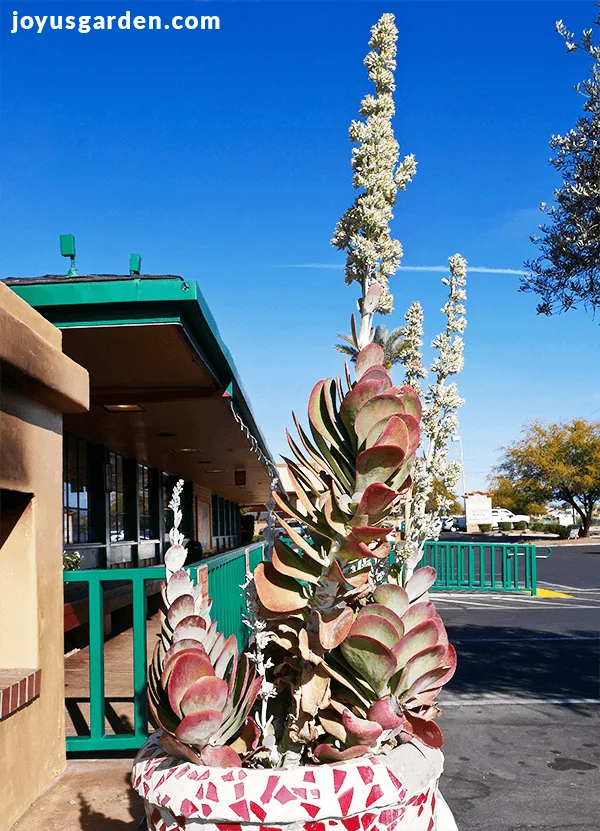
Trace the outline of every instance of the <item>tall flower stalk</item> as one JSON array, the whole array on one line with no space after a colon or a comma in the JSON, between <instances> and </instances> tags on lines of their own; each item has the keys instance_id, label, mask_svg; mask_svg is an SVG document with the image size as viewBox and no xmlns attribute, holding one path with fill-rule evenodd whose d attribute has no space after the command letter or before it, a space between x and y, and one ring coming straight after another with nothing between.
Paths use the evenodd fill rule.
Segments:
<instances>
[{"instance_id":1,"label":"tall flower stalk","mask_svg":"<svg viewBox=\"0 0 600 831\"><path fill-rule=\"evenodd\" d=\"M375 84L375 95L367 94L361 102L360 114L364 120L352 120L349 132L350 141L357 145L352 152L353 184L355 189L361 191L337 224L331 244L347 254L345 273L347 283L357 282L361 288L361 297L358 304L360 323L358 331L352 326L357 348L364 348L372 339L372 322L374 313L389 314L393 309L393 298L388 287L389 278L395 274L400 264L403 252L400 242L391 236L390 225L398 191L404 190L416 172L416 162L412 154L399 163L399 145L395 137L391 122L395 111L394 103L397 29L392 14L384 14L371 30L370 50L364 61L370 80Z\"/></svg>"},{"instance_id":2,"label":"tall flower stalk","mask_svg":"<svg viewBox=\"0 0 600 831\"><path fill-rule=\"evenodd\" d=\"M406 382L417 391L421 393L420 382L431 374L434 379L422 394L423 412L422 451L415 460L411 496L404 507L404 544L399 552L397 564L405 567L405 579L409 578L412 569L421 558L425 541L438 538L440 530L439 514L427 511L427 503L434 486L434 481L438 480L450 490L455 487L460 475L460 464L447 458L449 440L458 430L457 411L464 402L459 395L456 382L451 379L462 371L464 364L464 342L462 336L466 326L465 307L467 262L460 254L449 257L449 277L441 280L448 288L448 300L441 310L446 317L446 328L431 342L437 353L428 373L422 363L422 311L419 303L413 303L407 313L403 336L408 344L404 358Z\"/></svg>"}]
</instances>

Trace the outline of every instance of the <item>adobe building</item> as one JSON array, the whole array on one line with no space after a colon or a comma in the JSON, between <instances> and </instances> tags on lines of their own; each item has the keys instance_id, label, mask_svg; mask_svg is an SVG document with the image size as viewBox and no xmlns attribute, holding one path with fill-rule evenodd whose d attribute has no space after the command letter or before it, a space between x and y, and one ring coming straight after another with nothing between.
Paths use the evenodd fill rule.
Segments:
<instances>
[{"instance_id":1,"label":"adobe building","mask_svg":"<svg viewBox=\"0 0 600 831\"><path fill-rule=\"evenodd\" d=\"M217 326L196 282L173 276L142 275L136 272L124 275L51 276L6 280L6 285L62 332L63 352L90 372L90 410L85 413L66 413L64 418L63 501L64 550L80 552L84 568L127 568L160 564L168 544L170 513L165 509L176 479L184 478L182 531L196 543L194 558L235 548L245 542L240 507L251 506L259 511L268 499L271 480L278 477L275 466L252 413L232 357L222 341Z\"/></svg>"},{"instance_id":2,"label":"adobe building","mask_svg":"<svg viewBox=\"0 0 600 831\"><path fill-rule=\"evenodd\" d=\"M88 372L61 351L61 332L4 285L0 284L0 776L2 799L0 830L6 831L65 767L63 654L62 507L62 415L77 418L88 409Z\"/></svg>"}]
</instances>

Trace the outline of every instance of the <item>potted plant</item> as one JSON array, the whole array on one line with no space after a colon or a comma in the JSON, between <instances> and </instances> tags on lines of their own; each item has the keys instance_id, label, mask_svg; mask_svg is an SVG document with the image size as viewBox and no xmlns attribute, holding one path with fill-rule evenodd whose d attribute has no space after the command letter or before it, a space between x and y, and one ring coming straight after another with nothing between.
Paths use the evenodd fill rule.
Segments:
<instances>
[{"instance_id":1,"label":"potted plant","mask_svg":"<svg viewBox=\"0 0 600 831\"><path fill-rule=\"evenodd\" d=\"M366 64L378 94L363 101L364 125L353 124L355 139L364 149L375 136L384 158L370 171L359 151L354 158L357 188L366 188L339 223L333 243L349 251L347 274L361 284L358 327L352 317L352 339L356 347L353 376L348 366L344 378L318 381L308 403L308 431L295 419L298 439L288 436L292 456L286 460L295 495L294 504L275 491L276 517L289 542L277 537L246 585L251 642L240 656L235 638L225 638L210 617L210 601L183 570L186 554L180 529L179 488L173 494L174 526L167 555L161 630L149 671L149 709L157 728L134 762L132 785L144 799L150 831L182 828L233 831L248 827L261 831L402 831L454 831L455 823L437 788L443 765L441 733L436 723L438 694L455 672L456 654L427 592L436 578L433 567L415 568L422 555L414 528L424 526L421 516L411 514L424 484L423 466L413 469L421 438L423 409L416 383L394 386L382 346L373 342L372 315L392 308L387 279L398 268L400 252L388 234L394 197L415 169L410 158L397 166L398 148L391 130L393 78L396 32L392 15L384 15L373 29ZM456 288L464 261L453 258L449 286ZM299 535L289 519L301 520L310 535ZM425 424L432 456L440 452ZM363 175L375 176L375 184L361 181Z\"/></svg>"}]
</instances>

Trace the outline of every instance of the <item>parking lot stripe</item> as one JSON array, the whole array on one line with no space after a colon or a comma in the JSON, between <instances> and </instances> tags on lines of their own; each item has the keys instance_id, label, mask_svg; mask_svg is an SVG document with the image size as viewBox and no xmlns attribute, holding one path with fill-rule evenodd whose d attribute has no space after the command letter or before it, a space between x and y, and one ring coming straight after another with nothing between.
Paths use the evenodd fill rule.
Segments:
<instances>
[{"instance_id":1,"label":"parking lot stripe","mask_svg":"<svg viewBox=\"0 0 600 831\"><path fill-rule=\"evenodd\" d=\"M506 698L500 697L484 697L477 699L470 699L447 701L439 700L440 707L459 706L487 706L491 704L496 705L564 705L595 705L600 704L600 699L596 698L580 698L548 699L544 698L530 699L520 699L517 697Z\"/></svg>"}]
</instances>

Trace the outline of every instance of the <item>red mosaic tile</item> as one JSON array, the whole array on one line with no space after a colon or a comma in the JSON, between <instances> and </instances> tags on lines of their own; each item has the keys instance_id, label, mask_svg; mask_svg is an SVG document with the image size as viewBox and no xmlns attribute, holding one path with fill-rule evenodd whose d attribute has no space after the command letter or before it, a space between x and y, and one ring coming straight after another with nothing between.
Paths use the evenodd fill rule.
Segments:
<instances>
[{"instance_id":1,"label":"red mosaic tile","mask_svg":"<svg viewBox=\"0 0 600 831\"><path fill-rule=\"evenodd\" d=\"M325 831L326 825L322 822L311 822L304 824L304 831Z\"/></svg>"},{"instance_id":2,"label":"red mosaic tile","mask_svg":"<svg viewBox=\"0 0 600 831\"><path fill-rule=\"evenodd\" d=\"M310 794L311 792L311 797L315 799L320 799L320 790L318 789L311 789Z\"/></svg>"},{"instance_id":3,"label":"red mosaic tile","mask_svg":"<svg viewBox=\"0 0 600 831\"><path fill-rule=\"evenodd\" d=\"M348 790L338 796L338 800L342 814L345 818L348 815L353 798L354 788L349 788Z\"/></svg>"},{"instance_id":4,"label":"red mosaic tile","mask_svg":"<svg viewBox=\"0 0 600 831\"><path fill-rule=\"evenodd\" d=\"M313 771L308 771L304 774L303 781L315 783L315 776Z\"/></svg>"},{"instance_id":5,"label":"red mosaic tile","mask_svg":"<svg viewBox=\"0 0 600 831\"><path fill-rule=\"evenodd\" d=\"M234 775L232 771L231 771L221 777L223 782L227 781L228 782L234 781Z\"/></svg>"},{"instance_id":6,"label":"red mosaic tile","mask_svg":"<svg viewBox=\"0 0 600 831\"><path fill-rule=\"evenodd\" d=\"M234 791L236 799L240 799L243 798L244 794L244 784L239 782L234 784Z\"/></svg>"},{"instance_id":7,"label":"red mosaic tile","mask_svg":"<svg viewBox=\"0 0 600 831\"><path fill-rule=\"evenodd\" d=\"M210 771L208 770L207 770L202 773L199 778L202 780L208 779L210 775Z\"/></svg>"},{"instance_id":8,"label":"red mosaic tile","mask_svg":"<svg viewBox=\"0 0 600 831\"><path fill-rule=\"evenodd\" d=\"M185 775L187 771L188 771L190 766L187 764L182 765L175 775L175 778L179 779L180 778Z\"/></svg>"},{"instance_id":9,"label":"red mosaic tile","mask_svg":"<svg viewBox=\"0 0 600 831\"><path fill-rule=\"evenodd\" d=\"M248 806L246 800L241 800L230 805L230 806L233 811L242 819L246 822L250 822L250 816Z\"/></svg>"},{"instance_id":10,"label":"red mosaic tile","mask_svg":"<svg viewBox=\"0 0 600 831\"><path fill-rule=\"evenodd\" d=\"M207 799L214 802L218 802L218 792L213 782L209 782L207 787L206 794Z\"/></svg>"},{"instance_id":11,"label":"red mosaic tile","mask_svg":"<svg viewBox=\"0 0 600 831\"><path fill-rule=\"evenodd\" d=\"M374 776L374 772L371 767L363 766L358 766L357 768L358 772L362 779L365 784L370 784L373 780Z\"/></svg>"},{"instance_id":12,"label":"red mosaic tile","mask_svg":"<svg viewBox=\"0 0 600 831\"><path fill-rule=\"evenodd\" d=\"M212 812L212 810L211 806L210 806L205 803L204 802L201 806L202 813L205 818L209 816Z\"/></svg>"},{"instance_id":13,"label":"red mosaic tile","mask_svg":"<svg viewBox=\"0 0 600 831\"><path fill-rule=\"evenodd\" d=\"M289 791L284 785L276 793L274 798L278 801L283 805L290 801L296 800L297 798L294 794Z\"/></svg>"},{"instance_id":14,"label":"red mosaic tile","mask_svg":"<svg viewBox=\"0 0 600 831\"><path fill-rule=\"evenodd\" d=\"M221 831L241 831L241 824L217 824L217 828Z\"/></svg>"},{"instance_id":15,"label":"red mosaic tile","mask_svg":"<svg viewBox=\"0 0 600 831\"><path fill-rule=\"evenodd\" d=\"M251 812L262 822L266 818L267 814L265 810L260 806L256 803L252 801L249 802Z\"/></svg>"},{"instance_id":16,"label":"red mosaic tile","mask_svg":"<svg viewBox=\"0 0 600 831\"><path fill-rule=\"evenodd\" d=\"M279 783L279 776L269 776L265 790L259 800L264 804L268 803L271 799L273 795L275 789Z\"/></svg>"},{"instance_id":17,"label":"red mosaic tile","mask_svg":"<svg viewBox=\"0 0 600 831\"><path fill-rule=\"evenodd\" d=\"M397 818L399 813L398 809L392 808L383 810L380 814L379 821L389 827Z\"/></svg>"},{"instance_id":18,"label":"red mosaic tile","mask_svg":"<svg viewBox=\"0 0 600 831\"><path fill-rule=\"evenodd\" d=\"M360 827L360 820L359 816L355 815L346 819L342 819L342 824L347 831L359 831Z\"/></svg>"},{"instance_id":19,"label":"red mosaic tile","mask_svg":"<svg viewBox=\"0 0 600 831\"><path fill-rule=\"evenodd\" d=\"M182 801L180 809L183 815L188 818L197 811L197 806L187 798Z\"/></svg>"},{"instance_id":20,"label":"red mosaic tile","mask_svg":"<svg viewBox=\"0 0 600 831\"><path fill-rule=\"evenodd\" d=\"M396 788L399 792L402 788L402 784L390 769L387 769L387 772L390 779L392 783Z\"/></svg>"},{"instance_id":21,"label":"red mosaic tile","mask_svg":"<svg viewBox=\"0 0 600 831\"><path fill-rule=\"evenodd\" d=\"M380 786L377 784L372 786L366 801L365 804L367 808L375 802L375 801L383 796L383 792Z\"/></svg>"},{"instance_id":22,"label":"red mosaic tile","mask_svg":"<svg viewBox=\"0 0 600 831\"><path fill-rule=\"evenodd\" d=\"M365 830L371 826L376 818L376 814L368 812L363 814L362 814L360 818L361 824L364 830Z\"/></svg>"},{"instance_id":23,"label":"red mosaic tile","mask_svg":"<svg viewBox=\"0 0 600 831\"><path fill-rule=\"evenodd\" d=\"M292 788L292 792L302 799L306 799L307 797L307 792L306 788Z\"/></svg>"},{"instance_id":24,"label":"red mosaic tile","mask_svg":"<svg viewBox=\"0 0 600 831\"><path fill-rule=\"evenodd\" d=\"M339 791L347 775L345 771L333 768L333 776L335 794Z\"/></svg>"},{"instance_id":25,"label":"red mosaic tile","mask_svg":"<svg viewBox=\"0 0 600 831\"><path fill-rule=\"evenodd\" d=\"M198 789L196 793L196 797L201 800L204 799L204 785L201 784Z\"/></svg>"},{"instance_id":26,"label":"red mosaic tile","mask_svg":"<svg viewBox=\"0 0 600 831\"><path fill-rule=\"evenodd\" d=\"M301 805L313 819L314 819L319 812L320 811L320 807L306 802L302 802Z\"/></svg>"}]
</instances>

